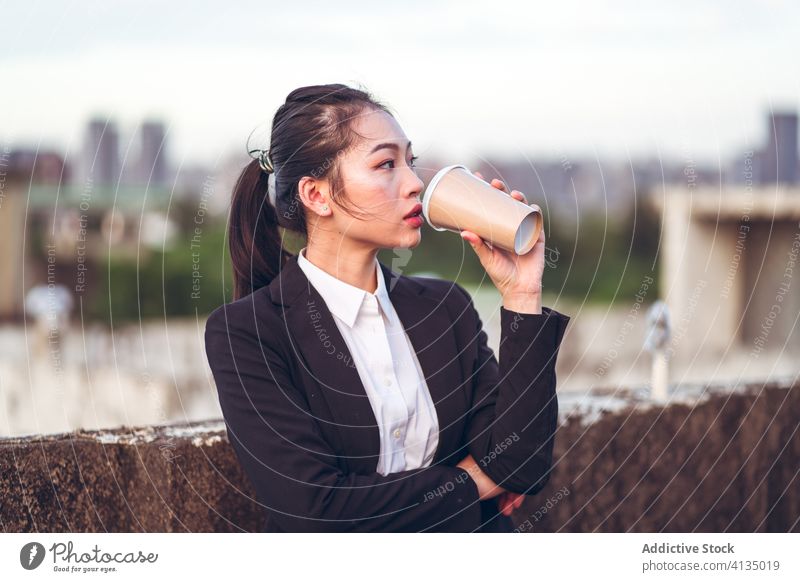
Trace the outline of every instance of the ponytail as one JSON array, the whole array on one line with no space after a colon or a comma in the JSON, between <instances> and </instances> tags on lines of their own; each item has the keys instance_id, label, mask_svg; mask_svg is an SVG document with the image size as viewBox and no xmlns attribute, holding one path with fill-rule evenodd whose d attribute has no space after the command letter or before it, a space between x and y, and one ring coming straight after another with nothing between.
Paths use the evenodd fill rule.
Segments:
<instances>
[{"instance_id":1,"label":"ponytail","mask_svg":"<svg viewBox=\"0 0 800 582\"><path fill-rule=\"evenodd\" d=\"M243 170L235 185L231 202L231 216L228 230L229 238L229 248L233 270L233 300L239 299L269 284L278 273L290 254L282 248L276 209L270 201L268 195L269 175L261 169L257 160L252 160Z\"/></svg>"}]
</instances>

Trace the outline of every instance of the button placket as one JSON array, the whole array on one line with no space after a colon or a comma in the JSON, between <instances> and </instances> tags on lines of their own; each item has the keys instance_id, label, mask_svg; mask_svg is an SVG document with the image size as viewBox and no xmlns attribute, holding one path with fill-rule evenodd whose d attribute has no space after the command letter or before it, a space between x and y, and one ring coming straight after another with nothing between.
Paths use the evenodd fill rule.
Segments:
<instances>
[{"instance_id":1,"label":"button placket","mask_svg":"<svg viewBox=\"0 0 800 582\"><path fill-rule=\"evenodd\" d=\"M381 356L378 368L383 377L383 383L386 388L391 388L396 386L396 381L393 363L393 359L391 347L388 340L386 330L383 324L377 303L376 304L376 312L374 318L375 326L378 330L375 336L375 349L380 352Z\"/></svg>"}]
</instances>

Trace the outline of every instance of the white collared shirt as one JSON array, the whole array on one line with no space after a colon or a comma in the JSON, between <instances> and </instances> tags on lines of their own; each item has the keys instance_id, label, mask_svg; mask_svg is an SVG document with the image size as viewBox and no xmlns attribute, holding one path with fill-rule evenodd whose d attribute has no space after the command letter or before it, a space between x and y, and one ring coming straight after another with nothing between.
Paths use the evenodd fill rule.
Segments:
<instances>
[{"instance_id":1,"label":"white collared shirt","mask_svg":"<svg viewBox=\"0 0 800 582\"><path fill-rule=\"evenodd\" d=\"M305 247L298 254L298 264L327 305L342 336L349 349L377 420L380 434L380 459L376 470L381 475L428 466L432 461L438 444L439 432L438 419L425 378L414 349L390 300L377 256L375 262L378 285L374 294L344 282L310 262L304 255Z\"/></svg>"}]
</instances>

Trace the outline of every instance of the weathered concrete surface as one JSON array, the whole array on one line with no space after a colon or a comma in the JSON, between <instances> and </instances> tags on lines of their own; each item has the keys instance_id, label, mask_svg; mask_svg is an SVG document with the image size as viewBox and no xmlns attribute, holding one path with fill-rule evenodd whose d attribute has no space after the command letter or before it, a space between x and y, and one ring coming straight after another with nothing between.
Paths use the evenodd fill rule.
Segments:
<instances>
[{"instance_id":1,"label":"weathered concrete surface","mask_svg":"<svg viewBox=\"0 0 800 582\"><path fill-rule=\"evenodd\" d=\"M4 531L69 532L153 532L258 531L263 518L252 491L227 441L222 421L107 431L81 431L30 439L20 438L0 440L0 523Z\"/></svg>"},{"instance_id":2,"label":"weathered concrete surface","mask_svg":"<svg viewBox=\"0 0 800 582\"><path fill-rule=\"evenodd\" d=\"M757 384L729 393L718 392L702 396L696 404L677 403L667 407L605 414L587 427L576 417L558 431L556 445L556 465L549 483L538 495L527 500L514 517L519 531L622 532L800 532L800 387Z\"/></svg>"},{"instance_id":3,"label":"weathered concrete surface","mask_svg":"<svg viewBox=\"0 0 800 582\"><path fill-rule=\"evenodd\" d=\"M800 531L800 389L758 385L730 394L706 394L694 404L674 404L666 408L634 406L587 421L575 416L558 429L554 466L549 484L541 493L526 500L513 517L519 531L629 531L650 532L725 531L764 532ZM263 514L229 444L221 421L203 423L97 431L0 440L0 525L5 532L155 532L260 531Z\"/></svg>"}]
</instances>

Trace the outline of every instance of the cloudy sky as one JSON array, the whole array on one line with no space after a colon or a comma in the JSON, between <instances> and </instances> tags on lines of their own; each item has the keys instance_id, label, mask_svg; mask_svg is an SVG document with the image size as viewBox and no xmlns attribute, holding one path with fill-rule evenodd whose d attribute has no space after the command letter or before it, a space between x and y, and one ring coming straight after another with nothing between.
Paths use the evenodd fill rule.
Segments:
<instances>
[{"instance_id":1,"label":"cloudy sky","mask_svg":"<svg viewBox=\"0 0 800 582\"><path fill-rule=\"evenodd\" d=\"M394 108L418 155L430 152L458 159L482 155L684 157L713 161L760 144L769 108L800 109L800 69L795 60L800 51L800 9L794 1L671 2L445 2L407 0L403 2L293 2L163 3L140 0L116 2L31 2L3 2L0 23L2 97L0 143L70 149L79 147L84 124L91 114L115 118L125 138L145 116L168 121L172 154L182 160L210 162L243 145L251 129L268 121L290 90L302 85L335 82L362 84Z\"/></svg>"}]
</instances>

